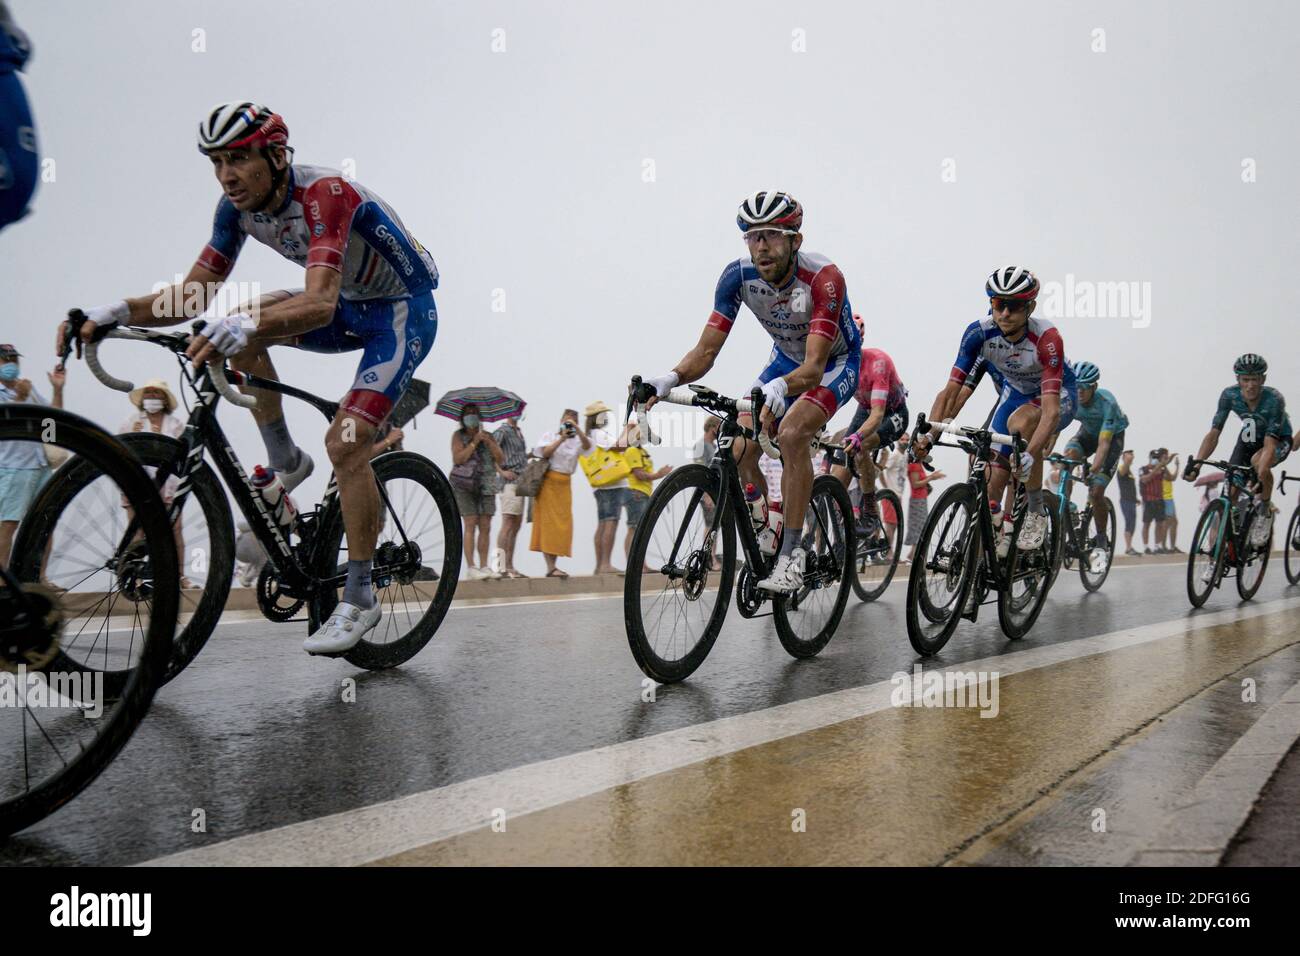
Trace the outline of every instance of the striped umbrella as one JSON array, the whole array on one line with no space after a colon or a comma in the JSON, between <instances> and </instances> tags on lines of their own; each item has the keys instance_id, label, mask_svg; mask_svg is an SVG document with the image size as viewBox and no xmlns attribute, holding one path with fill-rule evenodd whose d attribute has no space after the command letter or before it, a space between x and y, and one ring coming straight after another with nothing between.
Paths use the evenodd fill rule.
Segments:
<instances>
[{"instance_id":1,"label":"striped umbrella","mask_svg":"<svg viewBox=\"0 0 1300 956\"><path fill-rule=\"evenodd\" d=\"M449 391L438 400L435 409L435 414L459 422L466 405L472 404L478 407L481 419L485 422L494 422L518 416L526 406L526 402L513 392L495 387L470 387Z\"/></svg>"}]
</instances>

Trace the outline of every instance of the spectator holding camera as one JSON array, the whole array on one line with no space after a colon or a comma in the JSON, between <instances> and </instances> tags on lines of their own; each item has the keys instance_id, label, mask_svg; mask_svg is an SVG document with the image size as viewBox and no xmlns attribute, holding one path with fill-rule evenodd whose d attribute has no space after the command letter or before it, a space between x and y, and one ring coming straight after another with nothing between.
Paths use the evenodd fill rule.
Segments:
<instances>
[{"instance_id":1,"label":"spectator holding camera","mask_svg":"<svg viewBox=\"0 0 1300 956\"><path fill-rule=\"evenodd\" d=\"M506 481L513 481L517 476L506 468L502 450L490 433L483 430L479 407L468 402L461 413L461 427L451 435L451 448L454 466L449 477L463 522L463 547L469 581L497 577L488 567L491 520L495 510L498 471ZM476 551L479 559L477 566L474 559Z\"/></svg>"},{"instance_id":2,"label":"spectator holding camera","mask_svg":"<svg viewBox=\"0 0 1300 956\"><path fill-rule=\"evenodd\" d=\"M556 567L558 556L571 557L573 532L571 479L580 455L590 452L595 446L593 440L579 427L577 410L565 409L558 430L543 434L534 448L534 455L548 460L548 468L536 497L530 550L542 553L546 563L547 577L568 578L568 573Z\"/></svg>"}]
</instances>

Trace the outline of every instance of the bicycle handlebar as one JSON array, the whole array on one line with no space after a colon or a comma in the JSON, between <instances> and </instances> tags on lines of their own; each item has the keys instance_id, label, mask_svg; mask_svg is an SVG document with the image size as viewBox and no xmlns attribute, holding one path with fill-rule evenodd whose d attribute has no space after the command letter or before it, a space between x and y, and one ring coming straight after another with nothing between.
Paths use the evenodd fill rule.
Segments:
<instances>
[{"instance_id":1,"label":"bicycle handlebar","mask_svg":"<svg viewBox=\"0 0 1300 956\"><path fill-rule=\"evenodd\" d=\"M105 386L121 392L132 392L135 387L133 382L115 377L105 370L98 354L101 338L85 344L83 352L84 358L93 375ZM227 401L237 406L250 409L257 406L256 397L242 394L230 384L223 364L214 363L207 365L209 377L218 393ZM104 340L109 338L149 342L157 341L157 337L147 332L130 328L112 328L103 335Z\"/></svg>"},{"instance_id":2,"label":"bicycle handlebar","mask_svg":"<svg viewBox=\"0 0 1300 956\"><path fill-rule=\"evenodd\" d=\"M924 414L919 414L915 430L915 434L926 434L934 430L953 435L960 438L971 439L981 435L987 435L990 443L1009 445L1018 453L1022 452L1026 449L1028 442L1017 435L1007 435L991 432L984 429L950 423L927 421Z\"/></svg>"}]
</instances>

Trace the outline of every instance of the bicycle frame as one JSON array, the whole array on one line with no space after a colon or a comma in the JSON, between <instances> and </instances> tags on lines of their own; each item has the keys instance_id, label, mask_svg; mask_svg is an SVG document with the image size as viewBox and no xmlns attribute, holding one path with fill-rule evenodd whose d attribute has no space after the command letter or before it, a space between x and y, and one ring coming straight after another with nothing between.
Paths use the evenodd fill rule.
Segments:
<instances>
[{"instance_id":1,"label":"bicycle frame","mask_svg":"<svg viewBox=\"0 0 1300 956\"><path fill-rule=\"evenodd\" d=\"M1087 461L1083 459L1077 460L1059 455L1052 455L1045 458L1046 463L1057 464L1062 469L1057 489L1059 525L1063 535L1063 542L1066 549L1063 553L1076 558L1082 557L1086 552L1087 533L1093 522L1093 513L1091 500L1086 501L1081 513L1082 520L1077 528L1071 519L1069 493L1076 482L1086 482L1090 471ZM1070 473L1081 465L1085 469L1081 478L1073 478Z\"/></svg>"},{"instance_id":2,"label":"bicycle frame","mask_svg":"<svg viewBox=\"0 0 1300 956\"><path fill-rule=\"evenodd\" d=\"M203 465L204 451L208 452L218 473L258 541L281 576L280 585L288 596L307 598L319 590L339 587L347 576L342 573L316 578L309 569L318 564L317 544L310 538L311 523L333 505L338 493L336 476L331 473L324 497L312 512L300 515L299 534L305 546L296 550L256 489L221 428L216 415L216 400L224 394L215 377L219 374L238 384L303 400L321 412L328 422L334 420L340 405L278 381L212 366L194 373L183 356L190 338L183 333L123 328L109 333L110 337L150 342L176 352L184 380L192 389L197 400L190 413L170 475L159 473L154 480L159 487L174 475L179 482L167 513L174 524L181 516L193 477ZM376 485L382 504L393 517L404 546L410 543L381 483ZM123 384L106 375L88 349L86 358L103 382L120 389ZM391 568L377 564L371 575L381 587ZM136 533L134 520L128 523L120 547L125 549ZM236 396L227 388L225 396L233 400Z\"/></svg>"}]
</instances>

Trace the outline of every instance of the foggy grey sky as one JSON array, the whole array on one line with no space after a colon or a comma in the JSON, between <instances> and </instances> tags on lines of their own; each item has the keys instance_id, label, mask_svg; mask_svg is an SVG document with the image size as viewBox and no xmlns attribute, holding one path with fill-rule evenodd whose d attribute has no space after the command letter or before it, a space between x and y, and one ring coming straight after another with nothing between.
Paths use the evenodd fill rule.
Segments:
<instances>
[{"instance_id":1,"label":"foggy grey sky","mask_svg":"<svg viewBox=\"0 0 1300 956\"><path fill-rule=\"evenodd\" d=\"M1129 446L1195 451L1238 352L1261 351L1271 363L1269 382L1296 400L1297 241L1300 14L1286 3L614 3L214 2L10 0L36 51L25 76L43 154L54 160L56 179L39 186L32 217L0 234L0 338L17 342L40 389L56 321L69 306L103 304L185 272L207 239L219 189L193 143L195 123L212 102L248 96L285 115L298 162L335 167L355 159L356 178L389 201L439 264L439 329L433 352L416 374L443 389L497 383L529 399L528 438L596 397L616 405L631 374L666 372L700 334L721 268L744 251L733 220L739 199L761 185L787 188L805 204L804 248L830 256L843 270L853 306L867 318L867 341L893 354L915 411L927 409L947 377L963 326L984 313L983 277L1001 263L1026 264L1047 281L1150 283L1150 326L1125 318L1058 318L1069 358L1095 361L1130 418ZM744 312L707 384L739 394L761 368L771 342ZM275 357L283 378L336 397L350 385L356 359L282 351ZM301 269L249 241L232 278L272 289L302 285ZM73 365L67 406L113 428L129 406ZM150 348L116 343L104 350L109 367L129 376L176 375ZM574 572L590 570L594 504L580 476L575 483ZM407 444L448 466L451 423L424 419ZM323 463L323 420L306 406L286 405L297 440ZM221 417L248 466L263 456L250 417L228 408ZM1189 538L1197 493L1180 483L1181 544ZM537 574L524 527L519 552L522 569ZM971 403L979 421L995 398L990 388ZM659 449L657 463L681 463L683 449ZM192 52L194 29L206 31L206 52ZM1242 182L1244 159L1254 160L1257 182ZM506 312L493 312L493 289L505 290ZM303 491L320 492L326 468ZM499 27L507 50L491 51Z\"/></svg>"}]
</instances>

